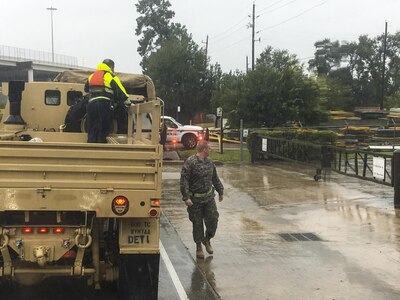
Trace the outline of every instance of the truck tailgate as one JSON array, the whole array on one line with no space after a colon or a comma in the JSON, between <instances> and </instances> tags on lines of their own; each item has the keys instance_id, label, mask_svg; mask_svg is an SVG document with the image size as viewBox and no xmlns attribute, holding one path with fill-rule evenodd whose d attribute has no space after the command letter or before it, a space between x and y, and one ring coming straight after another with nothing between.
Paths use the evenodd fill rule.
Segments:
<instances>
[{"instance_id":1,"label":"truck tailgate","mask_svg":"<svg viewBox=\"0 0 400 300\"><path fill-rule=\"evenodd\" d=\"M40 188L47 187L63 189L102 189L110 187L121 189L129 189L152 190L156 189L158 184L158 170L161 164L161 157L158 146L142 144L128 145L116 144L54 143L12 142L0 142L0 188Z\"/></svg>"}]
</instances>

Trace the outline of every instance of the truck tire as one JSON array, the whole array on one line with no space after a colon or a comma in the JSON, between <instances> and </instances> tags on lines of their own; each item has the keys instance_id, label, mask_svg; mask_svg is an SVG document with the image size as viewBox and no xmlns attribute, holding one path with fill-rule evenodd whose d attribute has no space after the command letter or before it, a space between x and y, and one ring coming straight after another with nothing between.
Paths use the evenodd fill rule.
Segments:
<instances>
[{"instance_id":1,"label":"truck tire","mask_svg":"<svg viewBox=\"0 0 400 300\"><path fill-rule=\"evenodd\" d=\"M119 268L118 291L118 299L129 300L135 300L139 299L154 300L158 300L158 288L159 270L160 254L120 254L119 259Z\"/></svg>"},{"instance_id":2,"label":"truck tire","mask_svg":"<svg viewBox=\"0 0 400 300\"><path fill-rule=\"evenodd\" d=\"M194 149L196 147L197 143L197 139L195 135L193 134L185 134L182 138L182 142L183 146L187 149Z\"/></svg>"}]
</instances>

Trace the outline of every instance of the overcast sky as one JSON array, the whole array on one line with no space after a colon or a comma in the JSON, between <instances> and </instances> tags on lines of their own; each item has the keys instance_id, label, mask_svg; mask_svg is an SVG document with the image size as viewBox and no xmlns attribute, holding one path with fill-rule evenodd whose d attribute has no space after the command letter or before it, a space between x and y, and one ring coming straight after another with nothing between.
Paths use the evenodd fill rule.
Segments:
<instances>
[{"instance_id":1,"label":"overcast sky","mask_svg":"<svg viewBox=\"0 0 400 300\"><path fill-rule=\"evenodd\" d=\"M54 43L55 53L77 57L79 66L94 67L104 58L113 58L116 63L116 71L141 73L140 58L137 52L138 42L135 33L137 15L135 5L138 1L126 0L107 1L103 0L0 0L0 45L51 52L51 23L50 12L47 7L56 7L54 14ZM313 55L315 41L325 38L343 41L355 41L361 33L373 37L384 32L385 19L389 24L389 33L394 33L400 30L400 0L255 0L257 18L256 23L257 39L261 38L261 42L256 42L256 56L269 44L275 48L286 49L306 63ZM209 35L208 53L212 63L218 62L224 71L239 69L245 70L247 55L251 63L251 31L246 25L252 20L248 17L252 12L253 0L170 0L171 8L175 13L173 21L185 25L196 43L205 47L206 36Z\"/></svg>"}]
</instances>

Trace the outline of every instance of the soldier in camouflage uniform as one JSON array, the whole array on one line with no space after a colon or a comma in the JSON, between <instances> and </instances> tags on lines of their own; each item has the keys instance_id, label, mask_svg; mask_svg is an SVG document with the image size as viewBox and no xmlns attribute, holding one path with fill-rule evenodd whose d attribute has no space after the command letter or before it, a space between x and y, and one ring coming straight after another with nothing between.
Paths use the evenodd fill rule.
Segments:
<instances>
[{"instance_id":1,"label":"soldier in camouflage uniform","mask_svg":"<svg viewBox=\"0 0 400 300\"><path fill-rule=\"evenodd\" d=\"M197 146L197 154L189 157L185 162L182 168L180 182L180 188L184 201L187 206L190 221L193 223L193 238L197 246L196 255L199 258L204 258L204 254L202 248L202 243L204 244L208 253L212 255L213 251L209 240L214 237L217 229L218 219L219 215L214 197L214 189L219 193L219 201L223 201L223 192L224 188L217 174L216 168L212 160L208 158L210 150L210 144L206 141L200 141ZM204 224L206 229L204 233Z\"/></svg>"}]
</instances>

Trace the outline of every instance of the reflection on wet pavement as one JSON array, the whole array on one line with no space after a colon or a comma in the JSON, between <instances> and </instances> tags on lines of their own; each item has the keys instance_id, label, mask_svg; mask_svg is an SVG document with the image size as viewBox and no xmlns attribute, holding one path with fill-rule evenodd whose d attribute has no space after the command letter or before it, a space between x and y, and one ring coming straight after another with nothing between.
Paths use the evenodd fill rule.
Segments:
<instances>
[{"instance_id":1,"label":"reflection on wet pavement","mask_svg":"<svg viewBox=\"0 0 400 300\"><path fill-rule=\"evenodd\" d=\"M400 299L399 281L400 277L400 219L396 217L393 207L393 190L385 186L335 174L326 174L327 181L313 181L314 170L299 166L275 162L264 165L219 166L217 170L225 186L224 202L218 203L220 214L219 228L216 237L212 241L215 253L197 264L199 268L222 299ZM191 234L191 226L179 193L179 167L167 167L164 179L164 211L193 257L195 247ZM324 241L288 242L279 237L279 233L314 233Z\"/></svg>"},{"instance_id":2,"label":"reflection on wet pavement","mask_svg":"<svg viewBox=\"0 0 400 300\"><path fill-rule=\"evenodd\" d=\"M207 280L211 286L214 290L217 290L216 283L215 273L213 272L213 268L211 264L213 259L213 256L209 256L204 259L197 259L197 262L198 266L202 272L205 276ZM196 284L192 277L192 286Z\"/></svg>"}]
</instances>

